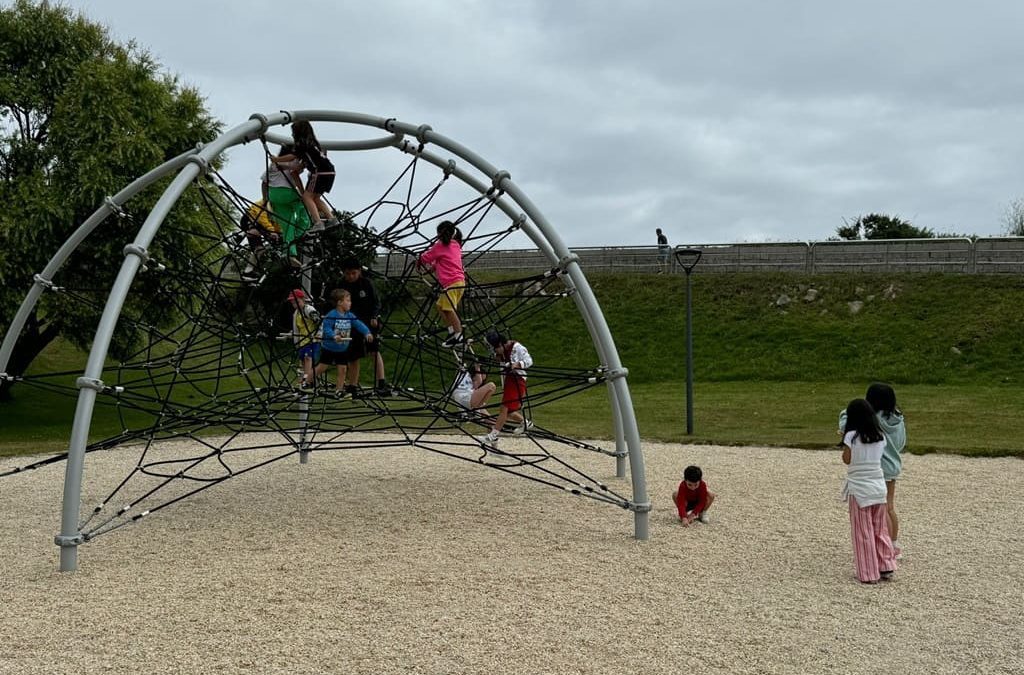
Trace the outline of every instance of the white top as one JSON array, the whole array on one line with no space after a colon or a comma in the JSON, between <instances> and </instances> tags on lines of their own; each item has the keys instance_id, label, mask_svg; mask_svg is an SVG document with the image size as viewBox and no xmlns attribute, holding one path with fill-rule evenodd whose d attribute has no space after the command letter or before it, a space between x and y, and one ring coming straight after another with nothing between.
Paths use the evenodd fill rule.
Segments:
<instances>
[{"instance_id":1,"label":"white top","mask_svg":"<svg viewBox=\"0 0 1024 675\"><path fill-rule=\"evenodd\" d=\"M263 173L262 181L267 182L268 187L294 187L293 182L288 172L294 169L300 169L302 165L299 159L279 166L271 162L269 169Z\"/></svg>"},{"instance_id":2,"label":"white top","mask_svg":"<svg viewBox=\"0 0 1024 675\"><path fill-rule=\"evenodd\" d=\"M843 441L845 446L850 447L851 461L847 468L847 476L843 483L840 499L847 500L849 496L853 496L860 507L886 503L886 488L881 466L881 458L886 444L884 439L874 443L862 443L854 430L845 434Z\"/></svg>"},{"instance_id":3,"label":"white top","mask_svg":"<svg viewBox=\"0 0 1024 675\"><path fill-rule=\"evenodd\" d=\"M460 371L456 379L454 386L454 392L461 392L472 393L473 389L473 383L472 378L467 371Z\"/></svg>"},{"instance_id":4,"label":"white top","mask_svg":"<svg viewBox=\"0 0 1024 675\"><path fill-rule=\"evenodd\" d=\"M526 380L526 368L533 366L533 360L525 346L516 341L512 349L508 360L512 367L512 371ZM521 368L515 366L522 366Z\"/></svg>"}]
</instances>

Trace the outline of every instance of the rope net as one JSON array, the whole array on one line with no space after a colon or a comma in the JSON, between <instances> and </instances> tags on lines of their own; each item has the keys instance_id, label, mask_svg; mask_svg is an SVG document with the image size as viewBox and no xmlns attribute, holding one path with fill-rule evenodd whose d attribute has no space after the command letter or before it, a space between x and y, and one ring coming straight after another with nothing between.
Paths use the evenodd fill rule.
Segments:
<instances>
[{"instance_id":1,"label":"rope net","mask_svg":"<svg viewBox=\"0 0 1024 675\"><path fill-rule=\"evenodd\" d=\"M614 451L562 435L544 424L545 406L605 383L604 366L578 367L580 349L534 355L522 412L527 421L502 429L502 436L517 436L521 443L490 443L486 438L500 405L502 364L484 339L491 330L521 340L561 321L573 291L558 268L511 279L486 270L482 256L518 234L522 225L494 206L501 192L476 193L457 181L467 196L448 195L449 176L414 155L380 196L358 211L342 212L320 232L305 231L310 223L259 220L260 203L247 199L215 171L194 181L207 228L185 231L169 220L160 231L122 313L94 415L119 430L87 445L87 454L116 447L139 452L133 470L113 483L94 508L86 510L79 530L86 541L134 522L222 482L302 453L408 446L490 468L603 503L632 509L631 499L568 463L564 456L578 450L614 456ZM371 281L381 299L378 346L387 378L374 378L372 386L334 390L335 368L304 384L293 333L291 291L301 288L320 317L333 307L329 294L344 274L338 260L355 255L363 258L362 275ZM416 266L416 260L435 240L436 225L445 219L454 222L462 235L466 290L458 310L465 340L450 348L435 305L442 290L435 277ZM462 373L475 370L489 374L498 391L477 410L457 403L454 385ZM17 386L75 398L77 370L25 375ZM56 282L48 291L61 297L60 306L103 311L108 289L65 287ZM7 470L0 477L35 469L67 459L66 452ZM137 218L127 208L119 216L128 232L137 227ZM372 351L358 366L376 376Z\"/></svg>"}]
</instances>

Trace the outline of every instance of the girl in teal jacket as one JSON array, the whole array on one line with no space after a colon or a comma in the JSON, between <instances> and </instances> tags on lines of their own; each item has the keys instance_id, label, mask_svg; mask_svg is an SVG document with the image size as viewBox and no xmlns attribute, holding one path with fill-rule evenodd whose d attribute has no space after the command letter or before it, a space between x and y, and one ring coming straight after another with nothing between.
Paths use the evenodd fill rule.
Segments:
<instances>
[{"instance_id":1,"label":"girl in teal jacket","mask_svg":"<svg viewBox=\"0 0 1024 675\"><path fill-rule=\"evenodd\" d=\"M890 537L896 550L897 559L902 558L902 550L898 541L899 521L895 506L896 481L900 478L902 470L902 458L906 445L906 432L903 414L897 406L895 393L892 387L883 383L874 383L869 386L865 397L875 411L877 419L885 437L886 443L881 460L882 469L887 491L887 513ZM845 427L845 411L840 414L839 427L841 431Z\"/></svg>"}]
</instances>

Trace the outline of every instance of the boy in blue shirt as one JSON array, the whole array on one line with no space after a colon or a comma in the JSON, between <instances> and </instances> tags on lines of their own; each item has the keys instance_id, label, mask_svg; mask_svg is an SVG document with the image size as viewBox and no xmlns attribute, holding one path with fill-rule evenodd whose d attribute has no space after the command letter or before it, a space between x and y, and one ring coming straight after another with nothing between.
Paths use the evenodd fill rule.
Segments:
<instances>
[{"instance_id":1,"label":"boy in blue shirt","mask_svg":"<svg viewBox=\"0 0 1024 675\"><path fill-rule=\"evenodd\" d=\"M326 314L322 321L322 347L320 361L316 368L317 377L334 364L337 368L336 395L341 398L351 395L353 387L343 388L348 364L354 358L358 358L358 352L350 349L353 327L368 342L373 342L373 336L368 326L358 319L351 311L352 298L350 292L336 288L330 295L335 304L335 308Z\"/></svg>"}]
</instances>

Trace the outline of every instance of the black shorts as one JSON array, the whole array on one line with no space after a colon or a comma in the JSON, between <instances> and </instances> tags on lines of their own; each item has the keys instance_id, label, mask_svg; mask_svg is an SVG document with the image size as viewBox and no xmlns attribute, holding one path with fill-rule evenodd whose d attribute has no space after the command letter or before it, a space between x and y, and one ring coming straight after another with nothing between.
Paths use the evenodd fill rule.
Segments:
<instances>
[{"instance_id":1,"label":"black shorts","mask_svg":"<svg viewBox=\"0 0 1024 675\"><path fill-rule=\"evenodd\" d=\"M335 179L335 173L315 173L313 175L312 192L318 196L322 195L329 192L333 186Z\"/></svg>"},{"instance_id":2,"label":"black shorts","mask_svg":"<svg viewBox=\"0 0 1024 675\"><path fill-rule=\"evenodd\" d=\"M377 354L380 350L379 334L375 329L370 329L375 339L371 342L368 342L363 335L357 332L353 336L353 340L349 350L354 350L358 356L355 358L361 358L370 354Z\"/></svg>"},{"instance_id":3,"label":"black shorts","mask_svg":"<svg viewBox=\"0 0 1024 675\"><path fill-rule=\"evenodd\" d=\"M353 352L353 346L351 345L346 351L333 351L326 349L321 349L320 354L320 364L329 365L347 365L358 357Z\"/></svg>"}]
</instances>

